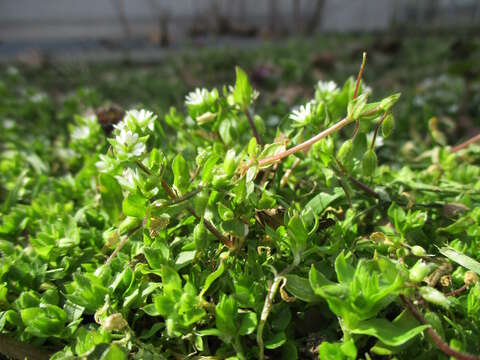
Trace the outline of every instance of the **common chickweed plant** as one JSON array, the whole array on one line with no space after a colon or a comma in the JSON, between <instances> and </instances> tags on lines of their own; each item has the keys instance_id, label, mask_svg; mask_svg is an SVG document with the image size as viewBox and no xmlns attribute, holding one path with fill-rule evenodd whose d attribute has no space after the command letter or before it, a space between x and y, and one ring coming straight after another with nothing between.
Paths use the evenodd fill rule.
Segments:
<instances>
[{"instance_id":1,"label":"common chickweed plant","mask_svg":"<svg viewBox=\"0 0 480 360\"><path fill-rule=\"evenodd\" d=\"M274 132L253 109L257 94L244 71L237 67L235 85L218 89L196 89L185 97L186 114L172 107L162 120L148 110L129 110L106 140L95 116L76 116L68 147L52 146L51 169L39 158L12 145L2 157L0 165L5 186L0 233L0 327L5 345L0 346L0 353L14 357L51 355L53 359L91 358L112 359L290 359L319 357L323 359L369 359L384 355L401 359L478 358L480 329L479 243L480 239L479 183L478 146L455 151L440 145L413 159L414 149L406 149L398 156L412 159L408 165L394 158L391 165L380 154L394 127L393 108L399 93L374 102L372 91L361 82L365 56L358 77L349 79L341 87L333 82L318 82L313 99L286 114ZM6 342L7 337L36 345L21 352L22 346ZM6 135L15 125L4 123Z\"/></svg>"}]
</instances>

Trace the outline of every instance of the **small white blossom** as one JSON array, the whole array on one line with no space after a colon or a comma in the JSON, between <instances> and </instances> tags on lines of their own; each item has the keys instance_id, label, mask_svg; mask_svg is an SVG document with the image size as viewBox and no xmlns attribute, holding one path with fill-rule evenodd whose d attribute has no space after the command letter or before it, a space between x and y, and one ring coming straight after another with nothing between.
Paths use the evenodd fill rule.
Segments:
<instances>
[{"instance_id":1,"label":"small white blossom","mask_svg":"<svg viewBox=\"0 0 480 360\"><path fill-rule=\"evenodd\" d=\"M333 81L319 81L317 84L317 88L321 93L326 94L335 92L339 89L338 88L337 84Z\"/></svg>"},{"instance_id":2,"label":"small white blossom","mask_svg":"<svg viewBox=\"0 0 480 360\"><path fill-rule=\"evenodd\" d=\"M146 150L146 146L145 142L148 136L140 138L138 134L124 128L117 132L116 138L111 141L114 148L115 152L120 159L128 159L133 157L137 157L143 154Z\"/></svg>"},{"instance_id":3,"label":"small white blossom","mask_svg":"<svg viewBox=\"0 0 480 360\"><path fill-rule=\"evenodd\" d=\"M290 119L299 123L307 123L310 119L312 115L312 102L309 102L305 105L303 105L298 108L293 110L289 116Z\"/></svg>"},{"instance_id":4,"label":"small white blossom","mask_svg":"<svg viewBox=\"0 0 480 360\"><path fill-rule=\"evenodd\" d=\"M107 173L113 171L117 165L117 163L115 159L107 155L100 154L100 159L97 163L96 161L96 166L99 170L101 172Z\"/></svg>"},{"instance_id":5,"label":"small white blossom","mask_svg":"<svg viewBox=\"0 0 480 360\"><path fill-rule=\"evenodd\" d=\"M72 140L83 140L87 139L90 135L91 132L89 127L85 125L86 126L79 126L74 128L71 135Z\"/></svg>"},{"instance_id":6,"label":"small white blossom","mask_svg":"<svg viewBox=\"0 0 480 360\"><path fill-rule=\"evenodd\" d=\"M122 176L117 175L115 177L118 181L121 186L126 189L130 191L135 191L140 183L140 176L137 169L133 170L130 168L126 168L123 172Z\"/></svg>"},{"instance_id":7,"label":"small white blossom","mask_svg":"<svg viewBox=\"0 0 480 360\"><path fill-rule=\"evenodd\" d=\"M143 109L141 110L131 110L126 113L124 119L121 123L120 127L125 127L125 123L130 129L130 130L134 131L138 128L143 131L147 128L151 131L153 131L155 121L158 117L149 111Z\"/></svg>"},{"instance_id":8,"label":"small white blossom","mask_svg":"<svg viewBox=\"0 0 480 360\"><path fill-rule=\"evenodd\" d=\"M216 100L218 96L217 92L214 90L210 91L210 93L207 89L201 88L203 89L197 88L195 90L186 95L185 100L186 105L193 106L198 106L206 104Z\"/></svg>"}]
</instances>

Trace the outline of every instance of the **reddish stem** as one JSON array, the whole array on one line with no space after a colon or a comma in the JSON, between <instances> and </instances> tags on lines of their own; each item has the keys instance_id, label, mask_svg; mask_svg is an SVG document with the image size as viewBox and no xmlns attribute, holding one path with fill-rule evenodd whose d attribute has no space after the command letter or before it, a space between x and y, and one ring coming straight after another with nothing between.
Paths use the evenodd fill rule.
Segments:
<instances>
[{"instance_id":1,"label":"reddish stem","mask_svg":"<svg viewBox=\"0 0 480 360\"><path fill-rule=\"evenodd\" d=\"M436 332L432 327L425 329L437 347L441 351L448 356L451 356L459 360L480 360L480 357L474 355L463 353L451 348L448 344L443 341L443 340ZM412 302L402 295L400 295L401 300L412 314L421 324L425 325L429 325L428 323L418 309L414 306Z\"/></svg>"},{"instance_id":2,"label":"reddish stem","mask_svg":"<svg viewBox=\"0 0 480 360\"><path fill-rule=\"evenodd\" d=\"M480 134L477 134L477 135L462 143L452 148L450 152L455 153L463 149L476 142L480 141Z\"/></svg>"}]
</instances>

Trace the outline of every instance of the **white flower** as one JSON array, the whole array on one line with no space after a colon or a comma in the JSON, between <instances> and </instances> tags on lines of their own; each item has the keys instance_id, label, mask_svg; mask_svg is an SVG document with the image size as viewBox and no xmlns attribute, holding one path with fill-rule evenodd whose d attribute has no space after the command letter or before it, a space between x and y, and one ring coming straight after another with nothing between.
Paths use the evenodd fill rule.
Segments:
<instances>
[{"instance_id":1,"label":"white flower","mask_svg":"<svg viewBox=\"0 0 480 360\"><path fill-rule=\"evenodd\" d=\"M83 140L87 139L90 135L91 132L89 127L85 125L86 126L79 126L74 128L71 135L73 141L74 140Z\"/></svg>"},{"instance_id":2,"label":"white flower","mask_svg":"<svg viewBox=\"0 0 480 360\"><path fill-rule=\"evenodd\" d=\"M118 175L114 177L118 180L118 181L121 186L126 189L130 191L135 191L140 183L140 176L137 169L133 170L130 168L126 168L123 171L122 177Z\"/></svg>"},{"instance_id":3,"label":"white flower","mask_svg":"<svg viewBox=\"0 0 480 360\"><path fill-rule=\"evenodd\" d=\"M110 156L101 154L100 159L97 163L96 161L96 166L99 170L101 172L107 173L113 171L117 165L116 160Z\"/></svg>"},{"instance_id":4,"label":"white flower","mask_svg":"<svg viewBox=\"0 0 480 360\"><path fill-rule=\"evenodd\" d=\"M311 101L304 105L303 105L298 108L293 110L289 116L290 119L299 123L306 123L309 121L312 114L312 103Z\"/></svg>"},{"instance_id":5,"label":"white flower","mask_svg":"<svg viewBox=\"0 0 480 360\"><path fill-rule=\"evenodd\" d=\"M138 134L124 128L117 132L117 134L114 140L111 142L114 147L115 152L120 159L128 159L133 157L137 157L143 154L146 150L146 146L145 142L149 136L139 137Z\"/></svg>"},{"instance_id":6,"label":"white flower","mask_svg":"<svg viewBox=\"0 0 480 360\"><path fill-rule=\"evenodd\" d=\"M339 89L338 88L337 84L333 81L319 81L317 84L317 88L322 94L326 94L335 92Z\"/></svg>"},{"instance_id":7,"label":"white flower","mask_svg":"<svg viewBox=\"0 0 480 360\"><path fill-rule=\"evenodd\" d=\"M214 90L210 91L210 92L206 89L205 88L199 89L201 88L196 88L195 90L186 95L185 100L185 104L191 106L196 106L203 105L207 103L212 102L216 100L218 96L218 93Z\"/></svg>"},{"instance_id":8,"label":"white flower","mask_svg":"<svg viewBox=\"0 0 480 360\"><path fill-rule=\"evenodd\" d=\"M134 145L138 142L138 138L139 138L138 134L131 131L130 130L122 129L116 137L115 139L118 144L127 147Z\"/></svg>"},{"instance_id":9,"label":"white flower","mask_svg":"<svg viewBox=\"0 0 480 360\"><path fill-rule=\"evenodd\" d=\"M149 111L143 109L141 110L131 110L127 112L122 122L124 125L119 125L125 127L126 124L133 132L137 127L143 131L147 128L151 131L153 131L155 121L158 117Z\"/></svg>"}]
</instances>

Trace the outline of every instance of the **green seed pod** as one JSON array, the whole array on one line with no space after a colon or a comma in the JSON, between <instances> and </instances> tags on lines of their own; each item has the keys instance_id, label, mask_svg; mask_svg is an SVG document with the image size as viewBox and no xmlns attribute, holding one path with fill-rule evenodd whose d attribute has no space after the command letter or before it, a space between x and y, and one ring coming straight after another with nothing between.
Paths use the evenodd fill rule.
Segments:
<instances>
[{"instance_id":1,"label":"green seed pod","mask_svg":"<svg viewBox=\"0 0 480 360\"><path fill-rule=\"evenodd\" d=\"M395 93L397 94L393 94L386 98L380 101L380 108L385 111L387 111L391 109L396 102L397 102L401 95L401 93Z\"/></svg>"},{"instance_id":2,"label":"green seed pod","mask_svg":"<svg viewBox=\"0 0 480 360\"><path fill-rule=\"evenodd\" d=\"M207 243L207 236L208 236L207 232L203 223L203 221L200 221L195 227L193 231L193 237L196 249L200 250L205 248Z\"/></svg>"},{"instance_id":3,"label":"green seed pod","mask_svg":"<svg viewBox=\"0 0 480 360\"><path fill-rule=\"evenodd\" d=\"M344 163L344 164L351 161L351 158L353 150L353 142L351 139L347 139L342 145L339 149L337 153L337 156L340 162Z\"/></svg>"},{"instance_id":4,"label":"green seed pod","mask_svg":"<svg viewBox=\"0 0 480 360\"><path fill-rule=\"evenodd\" d=\"M419 260L409 271L409 280L415 283L419 283L420 282L425 278L433 271L436 266L436 265L431 263L427 263L423 260Z\"/></svg>"},{"instance_id":5,"label":"green seed pod","mask_svg":"<svg viewBox=\"0 0 480 360\"><path fill-rule=\"evenodd\" d=\"M391 133L393 130L395 121L394 120L394 116L391 114L387 114L382 124L382 131L383 137L387 138Z\"/></svg>"},{"instance_id":6,"label":"green seed pod","mask_svg":"<svg viewBox=\"0 0 480 360\"><path fill-rule=\"evenodd\" d=\"M227 153L223 164L224 170L227 176L230 176L234 174L236 167L235 155L236 155L234 150L230 149Z\"/></svg>"},{"instance_id":7,"label":"green seed pod","mask_svg":"<svg viewBox=\"0 0 480 360\"><path fill-rule=\"evenodd\" d=\"M372 150L367 150L364 155L363 159L362 160L362 165L363 173L367 176L372 176L374 173L376 169L377 165L377 157L374 151Z\"/></svg>"},{"instance_id":8,"label":"green seed pod","mask_svg":"<svg viewBox=\"0 0 480 360\"><path fill-rule=\"evenodd\" d=\"M420 246L416 245L414 246L412 246L411 249L412 254L416 256L425 256L426 254L426 252L424 248Z\"/></svg>"},{"instance_id":9,"label":"green seed pod","mask_svg":"<svg viewBox=\"0 0 480 360\"><path fill-rule=\"evenodd\" d=\"M204 190L203 190L197 194L194 198L193 202L193 206L196 214L199 216L203 216L204 213L208 203L209 198L209 194Z\"/></svg>"},{"instance_id":10,"label":"green seed pod","mask_svg":"<svg viewBox=\"0 0 480 360\"><path fill-rule=\"evenodd\" d=\"M437 290L434 288L428 286L424 286L419 289L419 293L422 297L425 300L436 305L437 305L441 306L445 308L449 308L451 304L450 300L441 292Z\"/></svg>"}]
</instances>

